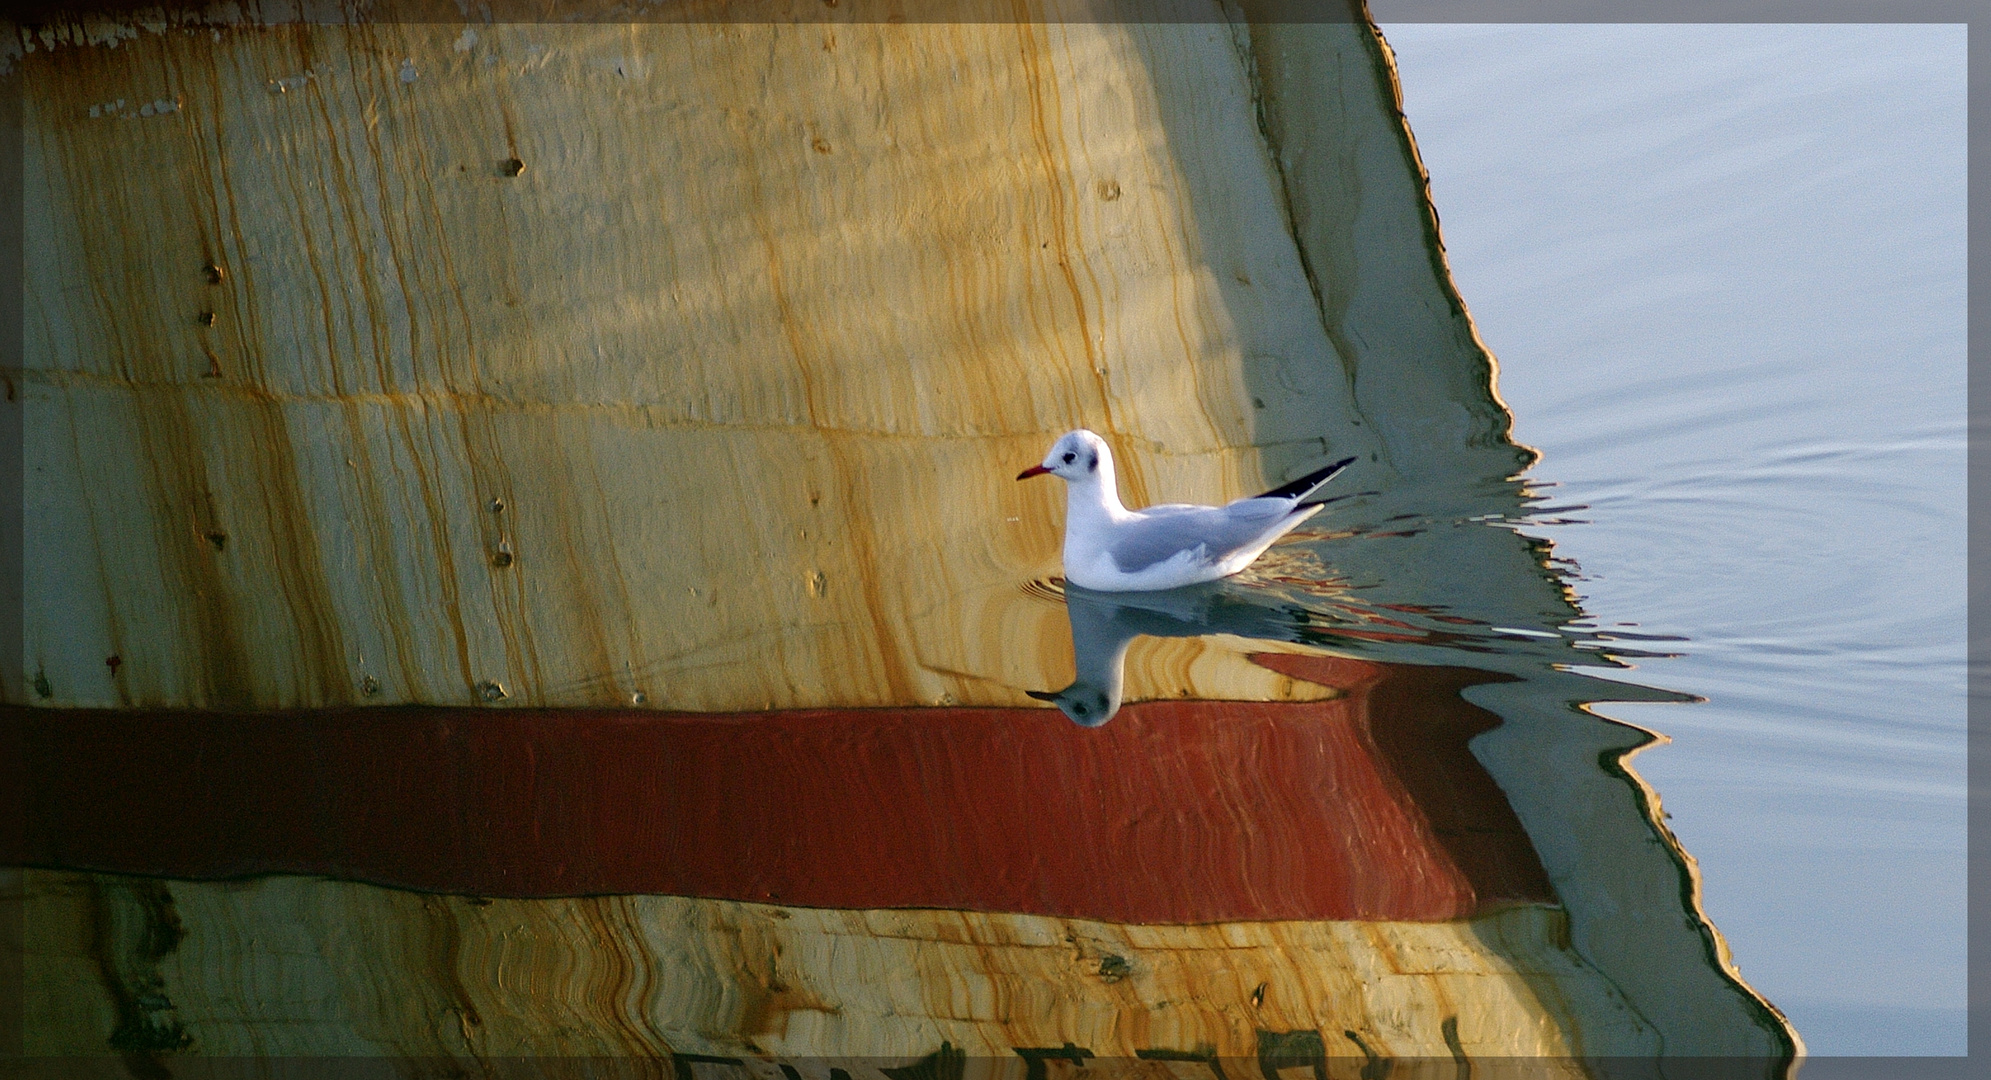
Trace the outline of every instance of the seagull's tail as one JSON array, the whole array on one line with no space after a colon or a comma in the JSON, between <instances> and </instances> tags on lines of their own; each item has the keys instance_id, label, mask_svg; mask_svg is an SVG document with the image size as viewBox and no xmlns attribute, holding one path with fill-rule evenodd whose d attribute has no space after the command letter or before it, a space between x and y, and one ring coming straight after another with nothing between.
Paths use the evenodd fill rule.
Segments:
<instances>
[{"instance_id":1,"label":"seagull's tail","mask_svg":"<svg viewBox=\"0 0 1991 1080\"><path fill-rule=\"evenodd\" d=\"M1354 461L1355 457L1348 457L1257 496L1266 499L1290 499L1301 505L1307 505L1309 499Z\"/></svg>"}]
</instances>

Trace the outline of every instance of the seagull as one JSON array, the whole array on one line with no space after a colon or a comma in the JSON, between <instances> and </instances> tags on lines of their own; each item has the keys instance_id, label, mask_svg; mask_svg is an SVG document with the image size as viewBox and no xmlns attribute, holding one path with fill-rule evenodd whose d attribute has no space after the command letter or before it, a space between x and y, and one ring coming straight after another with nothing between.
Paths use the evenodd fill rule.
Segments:
<instances>
[{"instance_id":1,"label":"seagull","mask_svg":"<svg viewBox=\"0 0 1991 1080\"><path fill-rule=\"evenodd\" d=\"M1063 551L1065 579L1086 589L1107 592L1163 590L1215 580L1241 571L1278 539L1318 511L1324 502L1310 500L1355 458L1344 459L1270 491L1218 507L1167 503L1132 512L1118 498L1112 457L1106 442L1093 431L1079 429L1060 436L1042 463L1020 472L1018 480L1049 473L1067 481L1068 509Z\"/></svg>"}]
</instances>

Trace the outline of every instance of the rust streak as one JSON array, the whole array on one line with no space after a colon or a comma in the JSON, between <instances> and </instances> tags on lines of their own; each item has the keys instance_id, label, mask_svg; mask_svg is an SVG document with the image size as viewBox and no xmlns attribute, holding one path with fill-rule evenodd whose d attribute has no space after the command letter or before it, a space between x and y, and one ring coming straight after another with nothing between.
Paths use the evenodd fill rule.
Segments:
<instances>
[{"instance_id":1,"label":"rust streak","mask_svg":"<svg viewBox=\"0 0 1991 1080\"><path fill-rule=\"evenodd\" d=\"M1070 169L1062 154L1062 132L1055 74L1043 54L1049 47L1035 38L1048 24L1031 19L1027 0L1012 0L1019 40L1019 57L1024 68L1032 135L1044 177L1044 189L1051 203L1045 219L1052 232L1051 242L1056 248L1053 259L1071 305L1071 316L1076 319L1084 363L1091 370L1105 429L1119 433L1101 357L1096 353L1084 296L1070 263L1074 255L1072 208L1074 197L1067 189Z\"/></svg>"}]
</instances>

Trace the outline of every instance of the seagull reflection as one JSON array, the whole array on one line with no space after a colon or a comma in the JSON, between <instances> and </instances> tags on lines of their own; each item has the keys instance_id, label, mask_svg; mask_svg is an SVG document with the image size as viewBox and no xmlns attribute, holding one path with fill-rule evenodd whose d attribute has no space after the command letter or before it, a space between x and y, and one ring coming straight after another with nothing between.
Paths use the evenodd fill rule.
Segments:
<instances>
[{"instance_id":1,"label":"seagull reflection","mask_svg":"<svg viewBox=\"0 0 1991 1080\"><path fill-rule=\"evenodd\" d=\"M1303 609L1261 601L1231 584L1216 582L1163 591L1134 593L1107 593L1088 590L1066 583L1065 596L1073 643L1076 678L1060 692L1025 691L1030 697L1055 704L1071 721L1088 728L1101 726L1116 714L1122 703L1125 656L1134 637L1194 637L1218 634L1268 640L1299 641L1310 618Z\"/></svg>"}]
</instances>

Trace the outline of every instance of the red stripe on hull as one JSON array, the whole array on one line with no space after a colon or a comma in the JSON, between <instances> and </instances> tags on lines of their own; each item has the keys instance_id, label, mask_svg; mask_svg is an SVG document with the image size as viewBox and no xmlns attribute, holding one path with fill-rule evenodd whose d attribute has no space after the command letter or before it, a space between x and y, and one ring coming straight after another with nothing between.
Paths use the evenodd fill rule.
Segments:
<instances>
[{"instance_id":1,"label":"red stripe on hull","mask_svg":"<svg viewBox=\"0 0 1991 1080\"><path fill-rule=\"evenodd\" d=\"M26 786L22 836L5 838L9 862L204 879L276 872L318 874L442 892L525 897L598 893L661 893L840 908L932 907L1046 914L1138 923L1290 919L1438 920L1470 915L1495 901L1551 898L1539 861L1506 802L1464 745L1498 720L1456 695L1485 674L1275 654L1258 660L1291 676L1348 688L1348 697L1320 703L1159 702L1131 705L1101 729L1079 729L1052 709L960 708L804 710L747 714L455 708L353 709L251 714L7 709Z\"/></svg>"}]
</instances>

